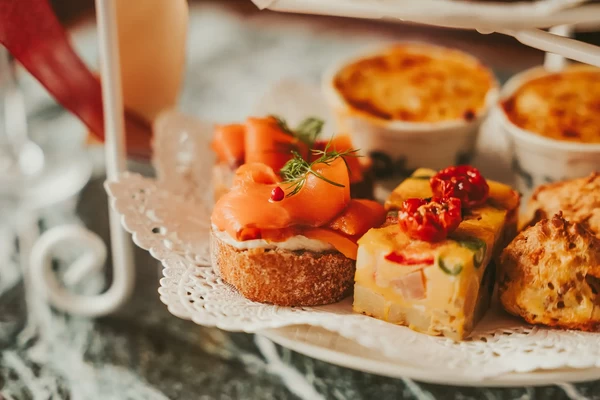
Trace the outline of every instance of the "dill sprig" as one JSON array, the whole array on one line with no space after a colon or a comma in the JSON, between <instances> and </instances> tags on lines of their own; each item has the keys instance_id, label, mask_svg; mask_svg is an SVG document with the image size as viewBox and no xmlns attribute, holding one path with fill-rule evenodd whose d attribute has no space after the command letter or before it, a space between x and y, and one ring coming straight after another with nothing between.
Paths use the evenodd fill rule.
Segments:
<instances>
[{"instance_id":1,"label":"dill sprig","mask_svg":"<svg viewBox=\"0 0 600 400\"><path fill-rule=\"evenodd\" d=\"M353 149L340 152L333 150L330 151L331 141L325 146L324 150L312 149L311 154L320 156L312 162L308 162L297 151L292 151L293 156L283 167L280 172L283 179L283 183L288 185L285 189L287 193L285 197L290 197L298 193L302 188L306 182L309 174L311 174L334 186L340 187L344 187L344 185L329 179L313 169L314 165L321 164L331 165L336 159L341 158L348 167L345 157L356 157L359 150Z\"/></svg>"},{"instance_id":2,"label":"dill sprig","mask_svg":"<svg viewBox=\"0 0 600 400\"><path fill-rule=\"evenodd\" d=\"M295 130L296 136L300 140L305 143L310 147L312 147L320 134L324 125L324 121L320 119L312 117L309 117L302 121Z\"/></svg>"},{"instance_id":3,"label":"dill sprig","mask_svg":"<svg viewBox=\"0 0 600 400\"><path fill-rule=\"evenodd\" d=\"M321 119L313 117L309 117L300 122L296 129L291 129L285 119L278 116L272 115L271 117L275 118L279 126L283 132L296 138L307 145L310 148L312 148L316 140L321 133L325 122Z\"/></svg>"}]
</instances>

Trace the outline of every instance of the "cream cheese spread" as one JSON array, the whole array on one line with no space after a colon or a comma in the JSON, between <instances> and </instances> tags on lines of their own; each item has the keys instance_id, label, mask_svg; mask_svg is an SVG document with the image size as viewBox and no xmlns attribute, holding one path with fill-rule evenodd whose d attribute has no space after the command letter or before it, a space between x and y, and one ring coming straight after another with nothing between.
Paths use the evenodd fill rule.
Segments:
<instances>
[{"instance_id":1,"label":"cream cheese spread","mask_svg":"<svg viewBox=\"0 0 600 400\"><path fill-rule=\"evenodd\" d=\"M261 248L270 249L279 249L291 251L297 251L301 250L315 252L322 252L334 250L334 247L330 244L326 242L314 239L311 239L301 235L292 236L284 241L278 242L274 242L261 239L257 239L242 241L238 241L234 239L225 231L219 231L213 224L213 234L219 239L227 244L240 250L244 250Z\"/></svg>"}]
</instances>

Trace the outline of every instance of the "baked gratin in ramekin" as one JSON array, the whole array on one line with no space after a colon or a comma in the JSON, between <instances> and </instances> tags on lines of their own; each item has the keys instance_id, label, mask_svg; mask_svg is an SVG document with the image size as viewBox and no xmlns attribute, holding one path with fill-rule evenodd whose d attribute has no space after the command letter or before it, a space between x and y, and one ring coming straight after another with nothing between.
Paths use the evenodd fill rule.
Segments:
<instances>
[{"instance_id":1,"label":"baked gratin in ramekin","mask_svg":"<svg viewBox=\"0 0 600 400\"><path fill-rule=\"evenodd\" d=\"M588 66L570 66L563 71L555 73L550 73L525 82L508 98L503 101L502 105L509 120L520 128L551 139L582 143L600 143L600 68Z\"/></svg>"},{"instance_id":2,"label":"baked gratin in ramekin","mask_svg":"<svg viewBox=\"0 0 600 400\"><path fill-rule=\"evenodd\" d=\"M498 91L498 85L492 72L474 57L461 51L422 43L405 43L356 57L333 68L325 75L323 82L323 92L335 115L339 131L350 133L355 145L373 158L377 177L401 175L422 166L439 169L448 165L467 163L472 154L479 126L491 105L495 103Z\"/></svg>"},{"instance_id":3,"label":"baked gratin in ramekin","mask_svg":"<svg viewBox=\"0 0 600 400\"><path fill-rule=\"evenodd\" d=\"M512 166L517 179L517 188L525 195L530 194L535 187L557 181L584 177L600 169L600 68L581 65L570 65L560 72L554 72L538 67L527 70L512 77L503 87L497 109L499 126L511 143L513 152Z\"/></svg>"},{"instance_id":4,"label":"baked gratin in ramekin","mask_svg":"<svg viewBox=\"0 0 600 400\"><path fill-rule=\"evenodd\" d=\"M347 64L338 71L333 78L333 86L351 111L372 118L388 121L400 121L418 123L432 123L457 120L471 121L485 108L487 95L490 89L496 85L491 71L470 55L457 50L422 44L398 45Z\"/></svg>"}]
</instances>

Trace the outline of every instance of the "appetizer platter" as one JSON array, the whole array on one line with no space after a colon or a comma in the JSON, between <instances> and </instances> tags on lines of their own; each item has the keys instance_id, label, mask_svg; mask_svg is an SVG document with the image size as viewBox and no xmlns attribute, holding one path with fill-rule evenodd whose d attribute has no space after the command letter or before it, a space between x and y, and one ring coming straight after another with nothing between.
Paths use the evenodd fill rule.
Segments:
<instances>
[{"instance_id":1,"label":"appetizer platter","mask_svg":"<svg viewBox=\"0 0 600 400\"><path fill-rule=\"evenodd\" d=\"M132 273L125 235L114 224L118 216L137 244L163 263L160 297L174 315L221 329L262 334L286 346L325 360L371 372L435 382L472 385L538 384L600 377L600 134L597 116L600 102L599 69L580 66L525 70L501 88L490 69L468 54L427 44L403 44L354 57L324 73L322 94L302 96L311 90L277 90L261 100L255 112L220 126L170 111L162 114L153 127L155 179L121 172L125 163L123 109L119 78L114 3L101 2L99 8L107 140L108 192L111 198L111 229L115 269L124 284L102 313L117 307L126 296ZM370 18L393 18L428 24L507 34L528 45L600 67L600 49L542 29L568 24L581 30L597 25L598 2L581 0L495 1L425 0L407 7L408 2L340 0L315 1L255 0L259 8ZM496 180L489 176L507 160L511 174ZM506 151L481 139L505 140ZM481 154L496 156L485 169Z\"/></svg>"},{"instance_id":2,"label":"appetizer platter","mask_svg":"<svg viewBox=\"0 0 600 400\"><path fill-rule=\"evenodd\" d=\"M124 227L133 234L134 241L163 263L160 297L174 315L205 325L233 331L257 332L293 349L345 366L393 376L408 376L432 382L477 385L543 384L554 381L587 379L600 376L600 242L599 153L594 153L600 135L571 117L569 126L587 140L567 142L587 155L589 173L566 170L550 183L538 185L537 169L530 171L535 188L511 175L523 175L523 168L510 160L518 143L508 129L523 129L523 134L551 143L559 140L515 119L506 103L519 90L499 87L485 66L463 55L429 45L404 44L353 59L325 74L321 91L299 82L284 82L260 99L252 115L229 124L216 125L171 111L161 115L154 127L156 180L128 173L106 184L115 210L121 215ZM485 155L492 151L508 160L513 169L497 181L485 176L499 165L485 163ZM406 101L388 102L385 114L381 112L381 95L392 82L402 82ZM465 65L480 72L482 80L448 79L454 86L436 84L438 75L454 78ZM341 75L353 75L353 90L331 94ZM537 104L553 97L533 90L527 102ZM431 145L444 136L459 141L461 146ZM448 159L444 166L421 160L425 151L431 159ZM457 92L463 101L444 107L429 98L446 104ZM365 59L369 61L353 72L346 68ZM395 182L387 191L380 182ZM425 76L415 73L414 67L428 72Z\"/></svg>"}]
</instances>

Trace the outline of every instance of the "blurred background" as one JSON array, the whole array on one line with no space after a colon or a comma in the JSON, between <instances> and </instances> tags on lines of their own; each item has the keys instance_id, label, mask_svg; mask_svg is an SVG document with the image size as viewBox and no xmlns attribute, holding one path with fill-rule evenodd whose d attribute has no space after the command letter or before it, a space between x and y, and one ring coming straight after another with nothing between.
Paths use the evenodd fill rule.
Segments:
<instances>
[{"instance_id":1,"label":"blurred background","mask_svg":"<svg viewBox=\"0 0 600 400\"><path fill-rule=\"evenodd\" d=\"M94 13L94 0L51 0L54 10L65 25L71 25L87 18L92 18ZM277 14L270 11L261 11L249 0L188 0L189 4L203 3L208 4L213 3L245 16L252 16L259 13L264 14ZM591 33L581 33L577 34L576 38L592 43L600 43L600 32L593 32ZM311 16L311 18L319 19L328 17ZM352 19L347 19L347 23L351 23ZM373 22L381 24L381 20ZM480 34L473 32L474 36Z\"/></svg>"}]
</instances>

